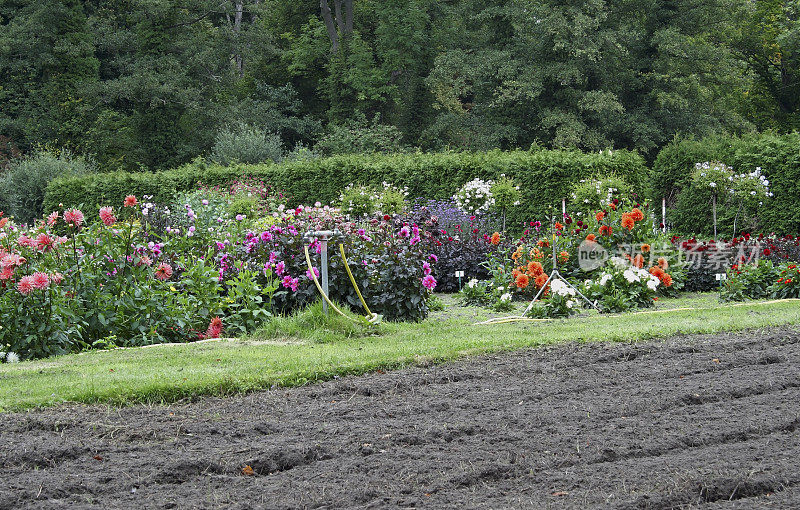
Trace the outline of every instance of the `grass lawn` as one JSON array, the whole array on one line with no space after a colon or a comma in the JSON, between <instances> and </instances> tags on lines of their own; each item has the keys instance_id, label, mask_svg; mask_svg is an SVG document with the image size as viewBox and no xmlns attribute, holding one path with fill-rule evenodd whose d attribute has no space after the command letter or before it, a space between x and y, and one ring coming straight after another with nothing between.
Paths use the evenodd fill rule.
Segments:
<instances>
[{"instance_id":1,"label":"grass lawn","mask_svg":"<svg viewBox=\"0 0 800 510\"><path fill-rule=\"evenodd\" d=\"M226 395L279 386L292 386L328 379L336 375L354 374L409 365L450 360L463 356L517 349L569 341L634 341L680 334L730 331L800 323L800 301L753 302L737 306L717 304L715 293L660 300L656 312L610 316L591 314L566 320L475 326L471 323L497 315L481 309L459 306L446 296L447 309L418 324L384 324L380 336L341 339L324 343L292 339L265 340L256 336L246 339L89 352L36 361L0 365L0 410L8 411L67 402L124 404L143 402L169 402L201 395ZM693 308L689 310L661 311L675 308Z\"/></svg>"}]
</instances>

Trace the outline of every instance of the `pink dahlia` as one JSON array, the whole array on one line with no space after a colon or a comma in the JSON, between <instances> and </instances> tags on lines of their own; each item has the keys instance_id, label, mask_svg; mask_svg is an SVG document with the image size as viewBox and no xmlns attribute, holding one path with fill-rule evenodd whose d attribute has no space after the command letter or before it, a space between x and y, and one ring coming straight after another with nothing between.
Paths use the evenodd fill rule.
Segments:
<instances>
[{"instance_id":1,"label":"pink dahlia","mask_svg":"<svg viewBox=\"0 0 800 510\"><path fill-rule=\"evenodd\" d=\"M432 271L430 264L427 262L423 262L422 269L423 267L423 274L426 276L430 275Z\"/></svg>"},{"instance_id":2,"label":"pink dahlia","mask_svg":"<svg viewBox=\"0 0 800 510\"><path fill-rule=\"evenodd\" d=\"M74 208L64 212L64 219L67 224L72 227L80 227L84 221L84 217L83 213L79 210Z\"/></svg>"},{"instance_id":3,"label":"pink dahlia","mask_svg":"<svg viewBox=\"0 0 800 510\"><path fill-rule=\"evenodd\" d=\"M200 337L205 339L214 338L219 338L221 334L223 329L222 325L222 321L219 317L215 317L211 319L211 320L205 334L201 334Z\"/></svg>"},{"instance_id":4,"label":"pink dahlia","mask_svg":"<svg viewBox=\"0 0 800 510\"><path fill-rule=\"evenodd\" d=\"M125 197L124 203L124 207L133 207L138 203L137 198L133 195L129 195Z\"/></svg>"},{"instance_id":5,"label":"pink dahlia","mask_svg":"<svg viewBox=\"0 0 800 510\"><path fill-rule=\"evenodd\" d=\"M18 245L24 247L34 247L35 243L35 241L31 238L24 234L20 235L17 241Z\"/></svg>"},{"instance_id":6,"label":"pink dahlia","mask_svg":"<svg viewBox=\"0 0 800 510\"><path fill-rule=\"evenodd\" d=\"M53 245L55 241L53 238L46 233L41 233L37 236L36 241L37 249L41 251L46 251L50 249Z\"/></svg>"},{"instance_id":7,"label":"pink dahlia","mask_svg":"<svg viewBox=\"0 0 800 510\"><path fill-rule=\"evenodd\" d=\"M172 276L173 272L172 268L169 264L161 262L155 271L154 277L162 281L166 281Z\"/></svg>"},{"instance_id":8,"label":"pink dahlia","mask_svg":"<svg viewBox=\"0 0 800 510\"><path fill-rule=\"evenodd\" d=\"M49 275L50 281L53 285L57 285L61 283L62 282L64 277L63 276L60 272L54 272L53 274Z\"/></svg>"},{"instance_id":9,"label":"pink dahlia","mask_svg":"<svg viewBox=\"0 0 800 510\"><path fill-rule=\"evenodd\" d=\"M41 272L37 272L32 275L32 284L35 289L44 290L48 288L50 284L50 280L49 276L45 273Z\"/></svg>"},{"instance_id":10,"label":"pink dahlia","mask_svg":"<svg viewBox=\"0 0 800 510\"><path fill-rule=\"evenodd\" d=\"M28 275L21 278L17 284L17 288L19 292L23 295L27 295L31 293L34 289L33 280L33 276Z\"/></svg>"},{"instance_id":11,"label":"pink dahlia","mask_svg":"<svg viewBox=\"0 0 800 510\"><path fill-rule=\"evenodd\" d=\"M57 221L59 217L59 212L55 211L48 216L47 223L50 226L54 225Z\"/></svg>"},{"instance_id":12,"label":"pink dahlia","mask_svg":"<svg viewBox=\"0 0 800 510\"><path fill-rule=\"evenodd\" d=\"M100 208L99 215L104 225L109 226L113 225L116 221L116 218L114 214L112 206L105 206Z\"/></svg>"},{"instance_id":13,"label":"pink dahlia","mask_svg":"<svg viewBox=\"0 0 800 510\"><path fill-rule=\"evenodd\" d=\"M14 272L14 266L4 266L0 272L0 280L9 280L13 278Z\"/></svg>"}]
</instances>

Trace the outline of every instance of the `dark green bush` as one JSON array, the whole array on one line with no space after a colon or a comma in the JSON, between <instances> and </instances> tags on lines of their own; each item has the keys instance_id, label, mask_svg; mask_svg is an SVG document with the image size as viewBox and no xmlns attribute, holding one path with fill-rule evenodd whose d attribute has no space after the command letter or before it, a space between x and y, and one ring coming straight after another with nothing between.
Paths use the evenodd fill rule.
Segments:
<instances>
[{"instance_id":1,"label":"dark green bush","mask_svg":"<svg viewBox=\"0 0 800 510\"><path fill-rule=\"evenodd\" d=\"M49 182L58 177L88 174L94 170L93 164L81 157L75 156L68 151L52 152L42 150L34 153L30 156L20 159L12 160L7 171L3 175L0 184L0 202L7 215L13 215L18 222L30 224L34 219L41 217L43 210L43 203L45 192Z\"/></svg>"},{"instance_id":2,"label":"dark green bush","mask_svg":"<svg viewBox=\"0 0 800 510\"><path fill-rule=\"evenodd\" d=\"M256 164L268 161L272 162L281 160L284 152L281 139L279 135L264 130L258 127L246 124L239 124L233 127L223 129L217 134L210 158L214 162L224 165L236 163Z\"/></svg>"},{"instance_id":3,"label":"dark green bush","mask_svg":"<svg viewBox=\"0 0 800 510\"><path fill-rule=\"evenodd\" d=\"M574 181L600 173L613 173L623 178L637 189L645 188L647 170L643 160L637 153L622 151L586 154L578 151L558 150L533 151L495 151L472 153L431 153L348 155L317 159L288 161L278 164L219 166L199 160L174 170L157 173L112 173L57 180L49 185L45 201L45 211L54 210L61 204L65 207L83 205L118 204L129 194L152 195L154 201L166 201L178 192L192 189L200 182L211 186L225 183L244 174L261 179L284 191L290 198L290 203L334 203L349 183L379 185L385 181L401 186L408 186L409 198L423 197L435 199L448 198L466 182L474 178L493 179L505 174L520 184L522 196L520 206L508 211L509 227L531 218L541 217L548 206L559 204L562 197L567 197Z\"/></svg>"},{"instance_id":4,"label":"dark green bush","mask_svg":"<svg viewBox=\"0 0 800 510\"><path fill-rule=\"evenodd\" d=\"M701 195L689 185L694 164L698 162L719 161L732 166L735 173L750 172L758 166L770 182L770 189L775 196L750 213L756 215L758 220L757 228L766 232L792 233L800 231L800 138L800 132L783 135L770 133L752 134L741 136L714 136L701 139L689 138L677 138L661 150L653 165L650 181L650 192L652 200L659 201L666 196L668 203L668 221L675 229L683 232L710 235L713 230L711 218L710 191L705 189ZM739 204L722 202L718 206L718 220L720 236L730 237L733 233L733 220ZM742 217L740 212L739 219L740 225Z\"/></svg>"}]
</instances>

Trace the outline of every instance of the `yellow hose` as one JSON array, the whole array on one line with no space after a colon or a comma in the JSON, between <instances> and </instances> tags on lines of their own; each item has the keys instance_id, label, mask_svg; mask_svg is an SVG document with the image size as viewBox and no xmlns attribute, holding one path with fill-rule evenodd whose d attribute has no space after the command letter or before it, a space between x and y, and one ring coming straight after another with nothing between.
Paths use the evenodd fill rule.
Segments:
<instances>
[{"instance_id":1,"label":"yellow hose","mask_svg":"<svg viewBox=\"0 0 800 510\"><path fill-rule=\"evenodd\" d=\"M339 314L348 319L354 322L359 323L360 321L356 320L342 312L329 298L325 293L322 288L314 272L310 257L308 246L306 244L305 249L305 256L307 263L309 272L316 286L324 301L334 310Z\"/></svg>"},{"instance_id":2,"label":"yellow hose","mask_svg":"<svg viewBox=\"0 0 800 510\"><path fill-rule=\"evenodd\" d=\"M354 319L343 312L331 301L322 288L314 272L310 257L308 245L305 245L305 256L309 272L315 285L325 302L335 311L342 316L356 323L362 323L362 321ZM357 286L355 286L355 281L345 259L345 266L350 277L354 285L363 305L370 315L362 320L371 325L377 324L380 320L380 316L376 314L369 312ZM344 257L343 248L342 250L343 259Z\"/></svg>"},{"instance_id":3,"label":"yellow hose","mask_svg":"<svg viewBox=\"0 0 800 510\"><path fill-rule=\"evenodd\" d=\"M340 254L343 261L347 273L361 303L370 318L374 315L370 310L364 299L362 295L347 261L343 244L341 242L339 245Z\"/></svg>"}]
</instances>

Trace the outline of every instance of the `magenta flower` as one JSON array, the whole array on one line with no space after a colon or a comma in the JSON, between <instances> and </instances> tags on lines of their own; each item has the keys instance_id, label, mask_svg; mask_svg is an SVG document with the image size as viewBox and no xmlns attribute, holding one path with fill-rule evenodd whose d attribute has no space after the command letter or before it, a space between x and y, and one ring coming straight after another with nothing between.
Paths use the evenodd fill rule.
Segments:
<instances>
[{"instance_id":1,"label":"magenta flower","mask_svg":"<svg viewBox=\"0 0 800 510\"><path fill-rule=\"evenodd\" d=\"M285 263L284 261L280 261L275 264L275 273L279 276L283 275L285 271Z\"/></svg>"},{"instance_id":2,"label":"magenta flower","mask_svg":"<svg viewBox=\"0 0 800 510\"><path fill-rule=\"evenodd\" d=\"M423 270L423 274L426 276L430 275L432 271L430 264L427 262L423 262L423 266L422 264Z\"/></svg>"},{"instance_id":3,"label":"magenta flower","mask_svg":"<svg viewBox=\"0 0 800 510\"><path fill-rule=\"evenodd\" d=\"M428 275L421 279L424 287L429 290L433 290L436 286L437 285L437 281L435 279L432 275Z\"/></svg>"},{"instance_id":4,"label":"magenta flower","mask_svg":"<svg viewBox=\"0 0 800 510\"><path fill-rule=\"evenodd\" d=\"M313 275L317 278L319 278L320 274L318 269L316 267L312 267L313 273ZM309 279L313 279L312 275L311 270L306 270L306 275Z\"/></svg>"},{"instance_id":5,"label":"magenta flower","mask_svg":"<svg viewBox=\"0 0 800 510\"><path fill-rule=\"evenodd\" d=\"M429 257L430 260L435 263L438 262L438 256L434 254L430 254Z\"/></svg>"},{"instance_id":6,"label":"magenta flower","mask_svg":"<svg viewBox=\"0 0 800 510\"><path fill-rule=\"evenodd\" d=\"M405 226L400 229L399 235L401 238L405 238L409 237L410 233L410 229L406 226Z\"/></svg>"}]
</instances>

